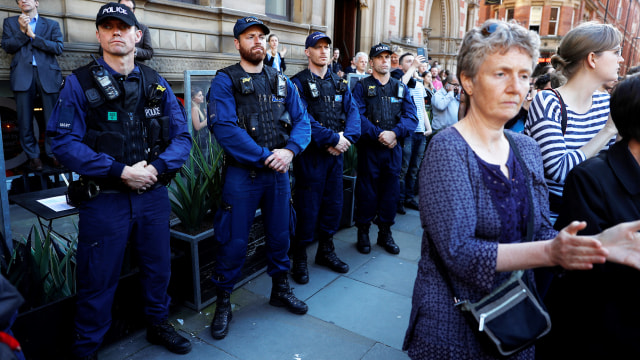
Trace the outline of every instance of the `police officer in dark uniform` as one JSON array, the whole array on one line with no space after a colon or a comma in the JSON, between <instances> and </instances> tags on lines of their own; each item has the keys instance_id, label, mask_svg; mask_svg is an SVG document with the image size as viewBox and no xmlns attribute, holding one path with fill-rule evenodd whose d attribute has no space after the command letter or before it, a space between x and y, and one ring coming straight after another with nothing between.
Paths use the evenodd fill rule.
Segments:
<instances>
[{"instance_id":1,"label":"police officer in dark uniform","mask_svg":"<svg viewBox=\"0 0 640 360\"><path fill-rule=\"evenodd\" d=\"M308 308L304 302L296 298L289 286L288 275L290 264L288 254L293 214L288 169L295 155L300 154L309 143L311 135L309 119L294 85L288 78L271 67L262 65L266 52L266 36L270 30L256 17L246 17L236 21L234 28L235 45L240 53L240 62L219 71L211 84L208 100L210 118L208 124L225 152L225 169L222 205L214 220L215 239L219 244L215 273L212 279L217 287L217 306L211 326L212 338L219 339L226 337L232 317L230 295L238 278L246 256L249 232L257 208L261 208L265 227L268 260L267 271L272 278L273 285L269 304L284 307L295 314L305 314Z\"/></svg>"},{"instance_id":2,"label":"police officer in dark uniform","mask_svg":"<svg viewBox=\"0 0 640 360\"><path fill-rule=\"evenodd\" d=\"M77 255L77 310L75 318L76 335L73 352L78 359L96 359L98 349L111 323L111 308L122 266L126 246L129 241L138 255L147 322L147 341L163 345L170 351L181 354L191 351L190 341L179 335L167 319L170 299L167 292L171 272L170 267L169 223L170 207L167 185L173 173L179 170L188 157L192 145L184 112L168 84L157 72L143 65L134 63L135 44L142 34L132 10L122 4L108 3L100 8L96 18L96 36L104 51L102 58L78 69L68 76L46 130L52 139L52 150L61 163L82 176L69 189L69 200L79 208L79 229Z\"/></svg>"},{"instance_id":3,"label":"police officer in dark uniform","mask_svg":"<svg viewBox=\"0 0 640 360\"><path fill-rule=\"evenodd\" d=\"M370 253L369 227L373 220L379 228L377 243L390 253L398 254L400 250L393 240L390 228L394 223L399 195L399 178L402 160L402 149L401 142L415 130L418 122L415 105L406 85L390 76L390 57L392 52L387 45L379 44L372 47L369 54L372 76L363 79L354 86L354 97L359 106L361 117L361 136L357 144L358 164L358 178L355 195L355 222L358 229L357 250L365 254Z\"/></svg>"},{"instance_id":4,"label":"police officer in dark uniform","mask_svg":"<svg viewBox=\"0 0 640 360\"><path fill-rule=\"evenodd\" d=\"M343 203L343 154L360 137L360 116L347 82L327 68L330 62L331 40L325 33L315 32L307 37L305 44L305 53L308 58L308 68L295 75L292 80L299 90L303 101L307 105L312 131L312 141L302 154L295 159L293 166L295 180L294 195L294 205L297 217L296 231L292 245L292 277L297 283L304 284L309 281L306 248L313 240L316 230L319 243L315 259L316 264L325 266L336 272L347 273L350 267L336 256L332 237L338 231Z\"/></svg>"}]
</instances>

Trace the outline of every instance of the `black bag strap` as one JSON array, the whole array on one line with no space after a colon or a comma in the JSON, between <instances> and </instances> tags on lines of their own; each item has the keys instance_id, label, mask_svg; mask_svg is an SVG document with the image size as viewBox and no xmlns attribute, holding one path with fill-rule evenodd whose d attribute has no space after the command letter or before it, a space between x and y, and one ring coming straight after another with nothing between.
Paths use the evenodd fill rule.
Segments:
<instances>
[{"instance_id":1,"label":"black bag strap","mask_svg":"<svg viewBox=\"0 0 640 360\"><path fill-rule=\"evenodd\" d=\"M460 305L464 302L459 296L444 265L443 261L432 240L429 239L430 252L433 252L433 259L437 269L447 284L454 297L454 305ZM532 191L530 188L527 192L529 203L529 210L527 228L526 241L530 243L533 239L534 215L534 208ZM525 183L528 184L530 176L529 175L529 171L526 167L518 148L513 141L513 140L506 130L504 133L516 158L520 164L525 176ZM535 291L535 287L529 286L530 290ZM539 297L537 292L533 292L538 299ZM526 281L527 285L530 285L528 281ZM522 276L526 279L526 275Z\"/></svg>"},{"instance_id":2,"label":"black bag strap","mask_svg":"<svg viewBox=\"0 0 640 360\"><path fill-rule=\"evenodd\" d=\"M554 89L548 89L550 90L556 95L560 103L561 111L561 118L562 116L561 123L561 128L563 136L565 135L567 126L567 112L566 107L562 98L559 92Z\"/></svg>"}]
</instances>

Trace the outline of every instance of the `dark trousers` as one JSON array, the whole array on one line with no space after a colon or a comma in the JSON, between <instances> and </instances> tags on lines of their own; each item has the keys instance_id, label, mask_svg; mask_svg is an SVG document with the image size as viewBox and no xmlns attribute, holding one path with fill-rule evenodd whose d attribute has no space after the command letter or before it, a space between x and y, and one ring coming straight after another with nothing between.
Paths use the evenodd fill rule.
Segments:
<instances>
[{"instance_id":1,"label":"dark trousers","mask_svg":"<svg viewBox=\"0 0 640 360\"><path fill-rule=\"evenodd\" d=\"M343 155L334 156L323 150L317 149L313 144L294 160L295 185L294 190L294 204L297 220L294 240L299 243L311 243L316 229L330 235L336 234L340 223L343 201L342 173L343 169Z\"/></svg>"},{"instance_id":2,"label":"dark trousers","mask_svg":"<svg viewBox=\"0 0 640 360\"><path fill-rule=\"evenodd\" d=\"M74 355L85 356L97 351L111 323L111 309L121 271L126 246L129 240L139 257L139 263L141 274L141 285L145 303L144 312L149 323L155 324L167 319L170 299L167 292L171 272L170 267L169 221L170 207L167 187L162 186L141 194L134 192L125 192L103 193L79 207L79 237L76 257L78 297L75 324L77 336L74 346Z\"/></svg>"},{"instance_id":3,"label":"dark trousers","mask_svg":"<svg viewBox=\"0 0 640 360\"><path fill-rule=\"evenodd\" d=\"M383 223L392 225L395 221L396 210L399 197L399 175L401 170L402 154L402 146L397 146L391 149L375 144L359 143L357 148L358 152L358 176L356 184L355 197L356 206L354 219L357 225L368 224L373 221L377 224Z\"/></svg>"},{"instance_id":4,"label":"dark trousers","mask_svg":"<svg viewBox=\"0 0 640 360\"><path fill-rule=\"evenodd\" d=\"M414 190L418 176L419 169L421 165L424 155L426 143L426 138L423 133L415 132L411 135L412 140L411 141L410 152L407 172L404 181L404 187L401 186L401 200L406 200L411 199L415 195ZM404 154L403 152L403 164L404 162Z\"/></svg>"},{"instance_id":5,"label":"dark trousers","mask_svg":"<svg viewBox=\"0 0 640 360\"><path fill-rule=\"evenodd\" d=\"M32 159L39 157L40 151L33 124L34 114L33 110L36 97L39 93L42 101L44 116L44 123L38 125L42 128L46 127L48 120L58 98L58 92L48 94L43 91L36 67L34 65L33 70L33 79L29 90L13 92L16 101L17 121L19 129L20 143L28 158ZM48 156L53 156L48 139L45 140L45 150Z\"/></svg>"},{"instance_id":6,"label":"dark trousers","mask_svg":"<svg viewBox=\"0 0 640 360\"><path fill-rule=\"evenodd\" d=\"M261 207L266 238L267 266L267 273L272 276L280 272L289 271L290 263L288 255L289 243L294 214L291 204L291 194L288 174L265 169L251 170L234 166L229 166L226 171L222 197L223 203L214 220L215 238L220 245L217 253L216 274L212 279L218 288L231 292L240 275L246 256L250 227L254 220L256 210Z\"/></svg>"}]
</instances>

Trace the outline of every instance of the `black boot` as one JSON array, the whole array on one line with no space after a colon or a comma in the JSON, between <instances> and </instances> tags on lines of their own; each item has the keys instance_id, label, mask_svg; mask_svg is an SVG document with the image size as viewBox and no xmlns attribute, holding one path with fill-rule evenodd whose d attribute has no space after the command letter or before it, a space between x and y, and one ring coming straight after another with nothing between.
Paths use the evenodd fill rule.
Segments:
<instances>
[{"instance_id":1,"label":"black boot","mask_svg":"<svg viewBox=\"0 0 640 360\"><path fill-rule=\"evenodd\" d=\"M415 210L419 210L419 205L417 201L415 199L411 198L404 202L404 204L407 208Z\"/></svg>"},{"instance_id":2,"label":"black boot","mask_svg":"<svg viewBox=\"0 0 640 360\"><path fill-rule=\"evenodd\" d=\"M369 254L371 250L370 240L369 236L369 232L370 224L358 224L357 227L358 227L357 238L357 242L356 246L358 251L363 254Z\"/></svg>"},{"instance_id":3,"label":"black boot","mask_svg":"<svg viewBox=\"0 0 640 360\"><path fill-rule=\"evenodd\" d=\"M286 307L291 312L295 314L305 314L308 310L308 306L302 301L295 297L289 285L286 271L275 274L272 278L272 290L269 304L278 307Z\"/></svg>"},{"instance_id":4,"label":"black boot","mask_svg":"<svg viewBox=\"0 0 640 360\"><path fill-rule=\"evenodd\" d=\"M406 209L405 211L404 203L403 201L399 201L397 205L397 213L402 215L406 214Z\"/></svg>"},{"instance_id":5,"label":"black boot","mask_svg":"<svg viewBox=\"0 0 640 360\"><path fill-rule=\"evenodd\" d=\"M217 289L216 310L211 325L211 334L213 338L219 340L224 338L228 333L230 323L232 319L232 312L230 298L230 293L221 289Z\"/></svg>"},{"instance_id":6,"label":"black boot","mask_svg":"<svg viewBox=\"0 0 640 360\"><path fill-rule=\"evenodd\" d=\"M381 246L388 252L392 254L399 254L400 250L393 240L392 235L389 224L379 224L378 226L379 230L378 235L377 244Z\"/></svg>"},{"instance_id":7,"label":"black boot","mask_svg":"<svg viewBox=\"0 0 640 360\"><path fill-rule=\"evenodd\" d=\"M153 344L162 345L171 352L178 354L186 354L190 352L192 348L190 341L184 337L180 335L168 321L165 321L159 324L151 325L147 326L147 341Z\"/></svg>"},{"instance_id":8,"label":"black boot","mask_svg":"<svg viewBox=\"0 0 640 360\"><path fill-rule=\"evenodd\" d=\"M347 273L349 270L349 266L345 263L339 259L335 253L335 249L332 235L322 232L319 237L319 242L317 251L315 259L315 263L322 266L325 266L336 272L341 273Z\"/></svg>"},{"instance_id":9,"label":"black boot","mask_svg":"<svg viewBox=\"0 0 640 360\"><path fill-rule=\"evenodd\" d=\"M309 277L307 261L306 246L305 244L296 244L292 252L292 265L291 274L293 279L299 284L307 284L309 281Z\"/></svg>"}]
</instances>

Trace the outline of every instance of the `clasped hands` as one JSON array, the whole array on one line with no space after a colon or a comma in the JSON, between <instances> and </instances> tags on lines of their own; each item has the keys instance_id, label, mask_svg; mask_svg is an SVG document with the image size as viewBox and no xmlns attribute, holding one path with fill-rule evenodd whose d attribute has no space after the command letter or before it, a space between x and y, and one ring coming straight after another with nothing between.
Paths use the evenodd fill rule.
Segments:
<instances>
[{"instance_id":1,"label":"clasped hands","mask_svg":"<svg viewBox=\"0 0 640 360\"><path fill-rule=\"evenodd\" d=\"M149 164L143 160L131 166L125 166L121 175L121 178L126 185L132 189L144 191L152 187L157 181L157 177L158 173L154 166Z\"/></svg>"},{"instance_id":2,"label":"clasped hands","mask_svg":"<svg viewBox=\"0 0 640 360\"><path fill-rule=\"evenodd\" d=\"M25 14L21 14L18 19L20 27L20 30L28 36L32 38L35 36L29 24L31 20L29 16Z\"/></svg>"},{"instance_id":3,"label":"clasped hands","mask_svg":"<svg viewBox=\"0 0 640 360\"><path fill-rule=\"evenodd\" d=\"M285 149L274 149L269 157L265 160L264 165L278 172L282 173L286 173L292 160L293 160L294 154L291 150Z\"/></svg>"},{"instance_id":4,"label":"clasped hands","mask_svg":"<svg viewBox=\"0 0 640 360\"><path fill-rule=\"evenodd\" d=\"M380 133L378 137L378 141L383 145L389 148L389 149L393 149L397 144L397 138L395 132L389 130L385 130Z\"/></svg>"},{"instance_id":5,"label":"clasped hands","mask_svg":"<svg viewBox=\"0 0 640 360\"><path fill-rule=\"evenodd\" d=\"M326 149L331 155L336 156L337 156L347 151L351 145L350 141L344 137L343 132L339 133L340 138L338 143L334 146L330 146Z\"/></svg>"}]
</instances>

